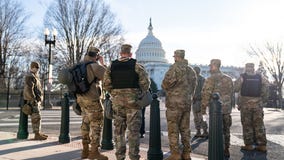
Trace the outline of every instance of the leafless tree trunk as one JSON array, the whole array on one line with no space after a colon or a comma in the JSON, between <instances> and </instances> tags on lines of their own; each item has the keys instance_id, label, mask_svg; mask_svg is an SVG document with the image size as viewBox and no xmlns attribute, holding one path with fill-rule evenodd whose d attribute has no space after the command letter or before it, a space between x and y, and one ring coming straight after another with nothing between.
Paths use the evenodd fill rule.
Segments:
<instances>
[{"instance_id":1,"label":"leafless tree trunk","mask_svg":"<svg viewBox=\"0 0 284 160\"><path fill-rule=\"evenodd\" d=\"M267 42L265 48L263 49L258 48L250 46L250 51L249 49L248 54L253 56L257 56L263 64L264 67L273 78L277 87L279 103L279 107L283 109L284 109L282 103L282 88L284 80L283 74L284 72L284 60L282 54L282 45L278 43L276 44L271 44Z\"/></svg>"},{"instance_id":2,"label":"leafless tree trunk","mask_svg":"<svg viewBox=\"0 0 284 160\"><path fill-rule=\"evenodd\" d=\"M13 66L13 70L17 69L13 65L14 62L15 64L15 56L19 55L21 51L21 46L23 41L25 37L24 30L24 24L26 21L28 17L20 3L17 2L13 0L1 0L0 3L0 80L0 88L6 88L6 84L4 79L8 76L8 70L11 70L8 66L9 64L12 69L11 65Z\"/></svg>"},{"instance_id":3,"label":"leafless tree trunk","mask_svg":"<svg viewBox=\"0 0 284 160\"><path fill-rule=\"evenodd\" d=\"M57 29L59 41L57 41L56 47L58 52L58 56L65 64L70 65L79 62L84 54L90 46L95 46L100 48L105 57L113 58L114 48L122 43L123 39L121 35L122 31L120 24L118 24L114 16L111 12L109 6L105 4L103 0L78 0L74 1L66 0L56 0L48 9L45 16L45 26L49 27L53 27Z\"/></svg>"}]
</instances>

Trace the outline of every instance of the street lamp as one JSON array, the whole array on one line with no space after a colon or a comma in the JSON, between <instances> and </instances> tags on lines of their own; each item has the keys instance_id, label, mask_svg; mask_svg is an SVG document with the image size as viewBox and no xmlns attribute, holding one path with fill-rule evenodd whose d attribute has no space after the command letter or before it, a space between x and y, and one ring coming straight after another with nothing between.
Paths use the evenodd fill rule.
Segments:
<instances>
[{"instance_id":1,"label":"street lamp","mask_svg":"<svg viewBox=\"0 0 284 160\"><path fill-rule=\"evenodd\" d=\"M48 43L49 47L49 51L48 64L48 85L47 85L49 93L48 100L48 106L47 106L44 104L45 107L52 108L52 103L50 101L50 97L52 82L52 62L51 45L53 45L55 47L56 38L57 34L57 32L54 28L51 35L50 32L48 28L46 28L44 32L45 38L45 47ZM53 40L52 38L53 36Z\"/></svg>"}]
</instances>

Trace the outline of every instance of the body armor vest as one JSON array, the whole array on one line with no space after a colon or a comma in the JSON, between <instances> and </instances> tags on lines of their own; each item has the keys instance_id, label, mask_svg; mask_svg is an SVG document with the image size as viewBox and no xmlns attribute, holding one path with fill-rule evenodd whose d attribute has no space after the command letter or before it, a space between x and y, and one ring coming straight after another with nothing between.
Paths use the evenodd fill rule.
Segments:
<instances>
[{"instance_id":1,"label":"body armor vest","mask_svg":"<svg viewBox=\"0 0 284 160\"><path fill-rule=\"evenodd\" d=\"M136 60L132 59L131 59L127 61L122 61L116 60L112 62L111 69L111 77L112 85L114 89L133 88L139 88L139 79L138 75L135 71Z\"/></svg>"},{"instance_id":2,"label":"body armor vest","mask_svg":"<svg viewBox=\"0 0 284 160\"><path fill-rule=\"evenodd\" d=\"M241 89L241 96L256 97L260 97L261 95L261 88L262 84L261 79L261 75L257 74L253 75L249 75L245 73L241 75L243 79L243 81Z\"/></svg>"}]
</instances>

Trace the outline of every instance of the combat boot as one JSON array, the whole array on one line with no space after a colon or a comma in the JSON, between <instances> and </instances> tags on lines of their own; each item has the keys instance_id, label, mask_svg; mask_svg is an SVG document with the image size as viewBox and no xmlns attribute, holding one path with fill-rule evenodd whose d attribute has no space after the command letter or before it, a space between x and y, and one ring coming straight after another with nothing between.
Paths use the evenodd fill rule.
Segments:
<instances>
[{"instance_id":1,"label":"combat boot","mask_svg":"<svg viewBox=\"0 0 284 160\"><path fill-rule=\"evenodd\" d=\"M34 138L36 140L46 140L48 136L38 132L36 132Z\"/></svg>"},{"instance_id":2,"label":"combat boot","mask_svg":"<svg viewBox=\"0 0 284 160\"><path fill-rule=\"evenodd\" d=\"M244 145L246 146L241 146L241 149L244 150L250 151L254 150L254 149L253 145Z\"/></svg>"},{"instance_id":3,"label":"combat boot","mask_svg":"<svg viewBox=\"0 0 284 160\"><path fill-rule=\"evenodd\" d=\"M88 143L84 143L83 141L83 149L81 155L82 160L83 159L88 158L89 154L89 144Z\"/></svg>"},{"instance_id":4,"label":"combat boot","mask_svg":"<svg viewBox=\"0 0 284 160\"><path fill-rule=\"evenodd\" d=\"M255 149L258 151L266 153L267 151L266 145L259 145L258 147L257 145Z\"/></svg>"},{"instance_id":5,"label":"combat boot","mask_svg":"<svg viewBox=\"0 0 284 160\"><path fill-rule=\"evenodd\" d=\"M207 130L204 130L203 134L200 136L203 138L208 138L209 133L208 132Z\"/></svg>"},{"instance_id":6,"label":"combat boot","mask_svg":"<svg viewBox=\"0 0 284 160\"><path fill-rule=\"evenodd\" d=\"M165 160L181 160L181 156L179 152L177 151L171 151L171 155Z\"/></svg>"},{"instance_id":7,"label":"combat boot","mask_svg":"<svg viewBox=\"0 0 284 160\"><path fill-rule=\"evenodd\" d=\"M226 147L224 150L224 156L228 158L229 157L230 157L229 147Z\"/></svg>"},{"instance_id":8,"label":"combat boot","mask_svg":"<svg viewBox=\"0 0 284 160\"><path fill-rule=\"evenodd\" d=\"M195 138L201 137L201 133L200 129L198 129L194 137L197 137Z\"/></svg>"},{"instance_id":9,"label":"combat boot","mask_svg":"<svg viewBox=\"0 0 284 160\"><path fill-rule=\"evenodd\" d=\"M99 148L94 145L91 146L91 151L89 153L88 159L93 160L95 159L100 160L108 160L108 157L107 157L99 152L98 149Z\"/></svg>"},{"instance_id":10,"label":"combat boot","mask_svg":"<svg viewBox=\"0 0 284 160\"><path fill-rule=\"evenodd\" d=\"M182 160L191 160L190 154L190 150L188 149L184 149L182 155Z\"/></svg>"}]
</instances>

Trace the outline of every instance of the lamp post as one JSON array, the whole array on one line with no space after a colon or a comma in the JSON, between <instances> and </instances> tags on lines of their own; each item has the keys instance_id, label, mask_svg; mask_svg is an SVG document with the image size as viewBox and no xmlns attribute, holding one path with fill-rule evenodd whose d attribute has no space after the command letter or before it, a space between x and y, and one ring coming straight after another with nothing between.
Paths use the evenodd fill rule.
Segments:
<instances>
[{"instance_id":1,"label":"lamp post","mask_svg":"<svg viewBox=\"0 0 284 160\"><path fill-rule=\"evenodd\" d=\"M45 107L49 108L53 108L51 107L53 106L50 100L51 89L52 83L52 62L51 45L53 45L55 47L56 38L57 34L57 32L54 28L51 35L50 32L48 28L46 28L44 32L45 38L45 47L48 43L49 47L49 51L48 62L48 81L47 85L48 91L48 104L44 103L44 110L45 108ZM53 36L53 40L52 38Z\"/></svg>"}]
</instances>

